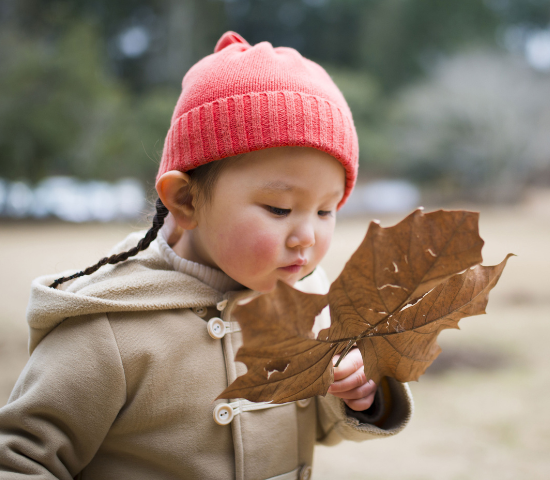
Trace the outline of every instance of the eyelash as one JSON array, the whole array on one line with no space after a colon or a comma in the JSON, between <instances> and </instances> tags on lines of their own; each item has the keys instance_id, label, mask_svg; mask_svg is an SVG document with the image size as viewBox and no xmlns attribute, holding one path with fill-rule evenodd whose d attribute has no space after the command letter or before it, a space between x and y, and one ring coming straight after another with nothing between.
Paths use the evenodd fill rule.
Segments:
<instances>
[{"instance_id":1,"label":"eyelash","mask_svg":"<svg viewBox=\"0 0 550 480\"><path fill-rule=\"evenodd\" d=\"M289 215L291 211L290 209L286 209L270 206L266 206L267 210L271 213L275 215L280 217L284 217ZM332 215L332 211L326 211L320 210L319 212L318 210L318 215L322 217L330 216Z\"/></svg>"},{"instance_id":2,"label":"eyelash","mask_svg":"<svg viewBox=\"0 0 550 480\"><path fill-rule=\"evenodd\" d=\"M290 209L286 209L270 206L266 206L269 212L275 215L280 217L284 217L290 214L291 210Z\"/></svg>"}]
</instances>

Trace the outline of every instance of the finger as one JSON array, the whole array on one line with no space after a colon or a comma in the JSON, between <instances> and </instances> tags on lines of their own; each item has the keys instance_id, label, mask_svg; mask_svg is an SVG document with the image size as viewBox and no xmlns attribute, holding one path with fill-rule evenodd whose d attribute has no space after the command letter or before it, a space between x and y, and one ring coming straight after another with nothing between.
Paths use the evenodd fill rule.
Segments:
<instances>
[{"instance_id":1,"label":"finger","mask_svg":"<svg viewBox=\"0 0 550 480\"><path fill-rule=\"evenodd\" d=\"M334 369L334 381L340 380L347 377L352 374L359 369L363 367L363 360L360 352L358 348L353 348L342 361L338 367ZM339 355L338 355L333 358L334 365L338 361Z\"/></svg>"},{"instance_id":2,"label":"finger","mask_svg":"<svg viewBox=\"0 0 550 480\"><path fill-rule=\"evenodd\" d=\"M360 399L344 400L348 407L355 411L362 411L366 410L371 407L375 397L375 392L367 397L362 398Z\"/></svg>"},{"instance_id":3,"label":"finger","mask_svg":"<svg viewBox=\"0 0 550 480\"><path fill-rule=\"evenodd\" d=\"M363 367L361 367L353 373L345 378L341 380L335 381L329 388L328 392L331 393L349 391L366 384L368 380L365 375Z\"/></svg>"},{"instance_id":4,"label":"finger","mask_svg":"<svg viewBox=\"0 0 550 480\"><path fill-rule=\"evenodd\" d=\"M354 400L364 398L376 393L377 385L371 380L365 384L351 390L344 391L340 392L329 392L334 395L345 400Z\"/></svg>"}]
</instances>

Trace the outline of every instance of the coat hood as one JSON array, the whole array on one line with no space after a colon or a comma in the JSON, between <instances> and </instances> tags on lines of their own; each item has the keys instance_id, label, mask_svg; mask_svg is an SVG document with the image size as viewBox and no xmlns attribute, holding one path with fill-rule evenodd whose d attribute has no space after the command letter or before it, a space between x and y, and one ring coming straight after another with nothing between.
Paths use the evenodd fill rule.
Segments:
<instances>
[{"instance_id":1,"label":"coat hood","mask_svg":"<svg viewBox=\"0 0 550 480\"><path fill-rule=\"evenodd\" d=\"M175 271L161 255L157 240L151 243L148 249L120 264L104 266L92 275L82 277L53 289L48 286L57 278L74 273L74 271L58 273L39 277L32 282L27 317L30 332L29 347L30 354L45 336L66 318L90 314L129 311L161 310L196 307L212 305L223 299L223 294L210 287L194 277ZM145 232L137 232L131 234L114 248L112 253L122 252L136 245Z\"/></svg>"}]
</instances>

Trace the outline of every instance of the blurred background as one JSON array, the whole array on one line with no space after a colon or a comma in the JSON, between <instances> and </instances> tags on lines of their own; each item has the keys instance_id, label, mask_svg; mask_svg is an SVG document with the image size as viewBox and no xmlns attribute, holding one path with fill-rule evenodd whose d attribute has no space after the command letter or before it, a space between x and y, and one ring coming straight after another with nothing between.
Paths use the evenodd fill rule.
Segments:
<instances>
[{"instance_id":1,"label":"blurred background","mask_svg":"<svg viewBox=\"0 0 550 480\"><path fill-rule=\"evenodd\" d=\"M360 140L360 176L358 186L343 211L325 267L333 280L364 235L370 219L377 217L388 227L418 205L433 208L470 208L480 210L487 264L499 262L509 250L517 253L492 296L487 316L462 320L463 332L444 332L440 337L444 352L414 388L418 410L410 427L397 437L364 445L347 444L318 452L314 475L319 479L493 479L550 479L550 414L546 405L550 394L550 315L550 292L544 270L549 267L550 221L550 0L220 0L0 0L0 272L0 404L4 404L27 357L24 316L30 280L41 274L81 268L95 262L130 231L147 226L163 142L186 69L209 53L224 30L236 30L252 44L266 40L277 46L290 46L324 66L340 87L352 109Z\"/></svg>"}]
</instances>

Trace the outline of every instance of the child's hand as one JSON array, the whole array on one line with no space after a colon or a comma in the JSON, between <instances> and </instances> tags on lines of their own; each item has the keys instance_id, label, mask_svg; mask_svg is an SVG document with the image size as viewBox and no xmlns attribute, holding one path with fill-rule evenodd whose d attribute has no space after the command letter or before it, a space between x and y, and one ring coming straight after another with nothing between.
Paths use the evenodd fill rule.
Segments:
<instances>
[{"instance_id":1,"label":"child's hand","mask_svg":"<svg viewBox=\"0 0 550 480\"><path fill-rule=\"evenodd\" d=\"M334 369L334 383L329 387L328 392L342 399L352 410L361 411L368 409L373 402L377 387L375 383L371 380L367 380L363 368L363 360L360 352L358 348L353 348L342 361L338 367ZM340 355L336 355L333 359L334 365Z\"/></svg>"}]
</instances>

